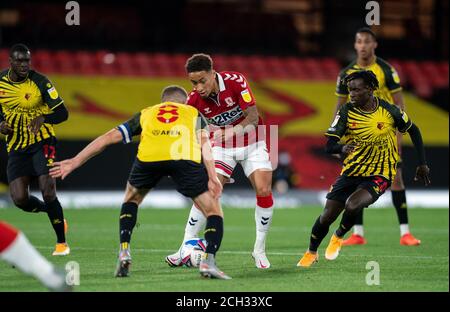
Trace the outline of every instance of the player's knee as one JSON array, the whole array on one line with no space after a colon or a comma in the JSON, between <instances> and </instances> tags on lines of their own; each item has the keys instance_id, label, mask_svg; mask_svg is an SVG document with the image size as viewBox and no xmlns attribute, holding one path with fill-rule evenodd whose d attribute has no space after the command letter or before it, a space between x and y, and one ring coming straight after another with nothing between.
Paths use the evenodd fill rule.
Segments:
<instances>
[{"instance_id":1,"label":"player's knee","mask_svg":"<svg viewBox=\"0 0 450 312\"><path fill-rule=\"evenodd\" d=\"M345 205L345 210L350 214L355 215L363 208L359 202L355 200L347 200L346 204Z\"/></svg>"},{"instance_id":2,"label":"player's knee","mask_svg":"<svg viewBox=\"0 0 450 312\"><path fill-rule=\"evenodd\" d=\"M48 191L50 192L44 192L42 193L43 199L45 203L49 203L53 202L56 198L56 193L54 192Z\"/></svg>"},{"instance_id":3,"label":"player's knee","mask_svg":"<svg viewBox=\"0 0 450 312\"><path fill-rule=\"evenodd\" d=\"M272 195L271 187L269 186L261 186L256 188L256 193L258 197L268 197Z\"/></svg>"},{"instance_id":4,"label":"player's knee","mask_svg":"<svg viewBox=\"0 0 450 312\"><path fill-rule=\"evenodd\" d=\"M21 193L23 194L12 194L12 199L15 205L16 206L21 209L27 211L28 206L29 198L28 194Z\"/></svg>"}]
</instances>

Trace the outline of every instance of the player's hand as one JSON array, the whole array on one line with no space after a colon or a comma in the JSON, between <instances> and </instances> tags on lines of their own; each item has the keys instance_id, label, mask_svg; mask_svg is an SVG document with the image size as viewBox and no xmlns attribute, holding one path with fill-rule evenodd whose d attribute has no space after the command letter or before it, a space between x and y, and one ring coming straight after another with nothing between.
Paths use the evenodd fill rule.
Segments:
<instances>
[{"instance_id":1,"label":"player's hand","mask_svg":"<svg viewBox=\"0 0 450 312\"><path fill-rule=\"evenodd\" d=\"M50 176L54 178L61 178L63 181L67 175L68 176L71 172L77 168L77 167L73 158L69 159L58 162L53 162L52 167L49 171Z\"/></svg>"},{"instance_id":2,"label":"player's hand","mask_svg":"<svg viewBox=\"0 0 450 312\"><path fill-rule=\"evenodd\" d=\"M11 127L6 121L2 121L0 124L0 133L4 135L9 135L13 133L14 131Z\"/></svg>"},{"instance_id":3,"label":"player's hand","mask_svg":"<svg viewBox=\"0 0 450 312\"><path fill-rule=\"evenodd\" d=\"M431 184L431 181L429 175L430 170L428 166L426 165L421 165L417 167L415 176L414 181L422 180L424 182L425 186L427 186Z\"/></svg>"},{"instance_id":4,"label":"player's hand","mask_svg":"<svg viewBox=\"0 0 450 312\"><path fill-rule=\"evenodd\" d=\"M29 130L36 135L38 132L40 128L44 122L45 119L43 115L41 115L36 117L32 120L31 121L28 126L28 130Z\"/></svg>"},{"instance_id":5,"label":"player's hand","mask_svg":"<svg viewBox=\"0 0 450 312\"><path fill-rule=\"evenodd\" d=\"M209 190L212 194L215 199L217 199L221 196L223 188L223 187L220 181L217 176L213 178L211 178L209 179L208 184L208 188Z\"/></svg>"}]
</instances>

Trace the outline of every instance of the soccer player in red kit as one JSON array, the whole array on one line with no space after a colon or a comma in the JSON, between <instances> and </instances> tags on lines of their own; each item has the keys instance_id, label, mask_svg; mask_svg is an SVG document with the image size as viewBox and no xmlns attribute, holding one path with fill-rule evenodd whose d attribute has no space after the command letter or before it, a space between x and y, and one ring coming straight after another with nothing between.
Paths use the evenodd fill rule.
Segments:
<instances>
[{"instance_id":1,"label":"soccer player in red kit","mask_svg":"<svg viewBox=\"0 0 450 312\"><path fill-rule=\"evenodd\" d=\"M255 212L256 232L256 238L252 255L257 268L266 269L271 266L265 252L266 237L272 221L273 209L273 199L271 190L272 178L272 168L263 130L264 124L257 111L256 102L249 85L242 73L229 71L217 72L213 69L213 62L210 56L205 54L195 54L186 61L185 67L189 78L193 86L193 90L188 97L187 104L195 107L204 115L213 129L213 154L215 161L216 172L222 184L228 183L235 167L239 162L256 192L256 208ZM196 237L204 226L206 218L193 204L185 229L184 241ZM166 262L171 266L181 266L180 251L184 243L182 243L179 251L166 257Z\"/></svg>"}]
</instances>

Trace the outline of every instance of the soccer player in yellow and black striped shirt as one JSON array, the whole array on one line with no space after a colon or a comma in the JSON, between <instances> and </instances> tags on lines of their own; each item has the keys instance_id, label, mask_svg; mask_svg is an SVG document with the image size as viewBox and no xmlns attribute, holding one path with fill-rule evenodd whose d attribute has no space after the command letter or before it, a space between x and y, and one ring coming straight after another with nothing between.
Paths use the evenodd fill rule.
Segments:
<instances>
[{"instance_id":1,"label":"soccer player in yellow and black striped shirt","mask_svg":"<svg viewBox=\"0 0 450 312\"><path fill-rule=\"evenodd\" d=\"M83 164L89 159L100 152L107 146L122 141L128 144L133 136L140 135L140 141L137 156L128 180L120 217L120 249L116 277L128 276L131 262L130 247L131 234L137 219L137 209L150 189L156 186L162 177L171 176L176 184L179 192L184 195L191 198L207 218L205 233L207 247L199 267L201 276L223 279L230 279L215 266L215 255L219 248L223 234L223 215L218 198L222 190L222 186L217 176L208 137L209 133L203 129L208 125L206 121L196 108L186 105L187 93L183 88L176 86L168 86L162 92L162 103L147 108L138 113L131 119L97 138L73 158L59 162L55 162L51 172L52 176L65 178L68 174Z\"/></svg>"},{"instance_id":2,"label":"soccer player in yellow and black striped shirt","mask_svg":"<svg viewBox=\"0 0 450 312\"><path fill-rule=\"evenodd\" d=\"M370 70L375 74L379 83L379 88L374 93L375 96L397 106L404 111L405 107L402 95L402 88L400 84L400 79L395 69L388 63L379 57L375 55L375 50L378 44L375 35L370 28L361 28L356 33L354 47L357 53L357 58L341 71L338 78L335 94L339 97L338 98L335 114L348 100L348 90L344 80L347 75L360 70ZM410 232L409 228L405 189L402 176L401 159L401 154L402 135L397 132L398 148L400 157L397 166L397 174L391 186L392 201L395 208L400 226L400 244L412 246L420 244L420 240L416 239ZM368 241L364 238L363 217L363 209L357 219L354 229L354 233L348 239L344 241L344 245L353 245L364 244Z\"/></svg>"},{"instance_id":3,"label":"soccer player in yellow and black striped shirt","mask_svg":"<svg viewBox=\"0 0 450 312\"><path fill-rule=\"evenodd\" d=\"M415 180L422 179L427 186L430 182L428 167L425 160L425 154L421 135L417 126L412 123L407 114L396 106L374 96L374 92L379 86L374 72L362 70L348 75L345 79L350 94L350 102L341 107L329 129L326 133L328 140L326 150L329 154L342 153L346 155L341 173L327 195L327 199L324 210L315 223L312 229L309 249L296 265L304 267L308 267L318 260L317 250L321 242L328 232L330 225L335 221L342 211L344 211L340 225L333 235L325 253L326 259L333 260L337 258L343 242L343 237L352 227L360 210L374 203L392 183L396 174L396 164L399 157L396 136L396 129L402 133L408 132L418 153L419 163L416 172ZM347 139L345 144L339 144L339 140L345 135Z\"/></svg>"},{"instance_id":4,"label":"soccer player in yellow and black striped shirt","mask_svg":"<svg viewBox=\"0 0 450 312\"><path fill-rule=\"evenodd\" d=\"M8 156L7 175L11 197L16 206L27 212L46 212L48 215L57 237L57 243L53 256L66 255L70 253L65 237L65 222L62 208L56 196L55 180L48 175L49 167L54 160L56 153L56 140L53 125L67 120L68 112L53 84L43 75L31 69L31 54L28 48L22 44L17 44L10 49L10 68L0 72L0 133L6 136ZM42 193L43 201L29 194L29 186L33 177L37 177L39 187Z\"/></svg>"}]
</instances>

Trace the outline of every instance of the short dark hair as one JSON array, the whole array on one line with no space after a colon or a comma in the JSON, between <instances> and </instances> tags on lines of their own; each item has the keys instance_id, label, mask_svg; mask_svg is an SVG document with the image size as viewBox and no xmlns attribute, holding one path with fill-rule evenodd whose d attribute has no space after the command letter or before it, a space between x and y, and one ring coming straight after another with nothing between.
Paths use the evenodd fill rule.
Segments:
<instances>
[{"instance_id":1,"label":"short dark hair","mask_svg":"<svg viewBox=\"0 0 450 312\"><path fill-rule=\"evenodd\" d=\"M356 79L363 79L365 85L374 90L378 89L379 85L379 83L377 79L375 74L372 71L368 70L360 70L352 73L346 76L344 79L345 84L348 85L349 82Z\"/></svg>"},{"instance_id":2,"label":"short dark hair","mask_svg":"<svg viewBox=\"0 0 450 312\"><path fill-rule=\"evenodd\" d=\"M212 59L209 55L201 53L199 54L195 54L190 57L187 61L185 65L185 70L186 68L187 73L202 71L211 71L213 67L213 61Z\"/></svg>"},{"instance_id":3,"label":"short dark hair","mask_svg":"<svg viewBox=\"0 0 450 312\"><path fill-rule=\"evenodd\" d=\"M9 55L10 56L12 56L14 52L21 52L25 53L30 52L29 48L25 45L21 43L20 43L13 45L10 50Z\"/></svg>"},{"instance_id":4,"label":"short dark hair","mask_svg":"<svg viewBox=\"0 0 450 312\"><path fill-rule=\"evenodd\" d=\"M359 28L356 32L356 34L359 33L366 33L371 35L375 42L376 40L377 42L377 38L374 32L368 27L361 27L363 28Z\"/></svg>"},{"instance_id":5,"label":"short dark hair","mask_svg":"<svg viewBox=\"0 0 450 312\"><path fill-rule=\"evenodd\" d=\"M169 101L173 101L179 103L185 103L188 95L187 94L186 90L182 87L175 85L172 85L165 87L162 92L161 97L162 102Z\"/></svg>"}]
</instances>

